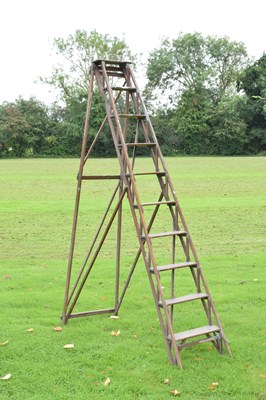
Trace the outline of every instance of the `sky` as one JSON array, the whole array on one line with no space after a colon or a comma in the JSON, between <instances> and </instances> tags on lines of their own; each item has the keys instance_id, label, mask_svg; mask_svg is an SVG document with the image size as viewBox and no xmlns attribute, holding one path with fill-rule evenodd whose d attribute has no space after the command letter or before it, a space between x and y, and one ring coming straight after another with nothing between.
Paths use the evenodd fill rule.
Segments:
<instances>
[{"instance_id":1,"label":"sky","mask_svg":"<svg viewBox=\"0 0 266 400\"><path fill-rule=\"evenodd\" d=\"M166 37L173 39L177 37L180 32L186 33L199 32L205 36L209 35L221 37L227 36L231 40L243 42L246 46L249 56L259 59L266 50L266 26L265 22L266 8L266 0L254 0L250 1L240 0L132 0L131 2L123 0L103 0L99 1L85 0L7 0L0 3L0 104L5 101L15 101L20 95L26 99L32 96L48 104L55 100L56 94L52 88L40 82L37 77L50 75L52 67L57 61L52 45L54 37L66 37L79 29L83 29L89 32L95 29L99 33L124 38L130 49L134 52L142 53L144 63L150 51L159 47L161 38Z\"/></svg>"}]
</instances>

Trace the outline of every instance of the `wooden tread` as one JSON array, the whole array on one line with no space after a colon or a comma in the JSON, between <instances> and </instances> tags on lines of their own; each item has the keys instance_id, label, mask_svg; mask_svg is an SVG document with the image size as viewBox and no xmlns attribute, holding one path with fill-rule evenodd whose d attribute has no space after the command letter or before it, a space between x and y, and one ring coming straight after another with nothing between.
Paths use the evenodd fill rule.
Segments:
<instances>
[{"instance_id":1,"label":"wooden tread","mask_svg":"<svg viewBox=\"0 0 266 400\"><path fill-rule=\"evenodd\" d=\"M146 143L148 142L144 143L137 142L135 143L126 143L126 146L131 147L152 147L156 146L156 143L149 143L151 142ZM123 145L119 144L118 146L120 147Z\"/></svg>"},{"instance_id":2,"label":"wooden tread","mask_svg":"<svg viewBox=\"0 0 266 400\"><path fill-rule=\"evenodd\" d=\"M136 92L136 88L134 87L129 87L123 86L121 87L115 86L111 88L112 90L117 91L125 91L130 93L134 93Z\"/></svg>"},{"instance_id":3,"label":"wooden tread","mask_svg":"<svg viewBox=\"0 0 266 400\"><path fill-rule=\"evenodd\" d=\"M120 179L121 177L121 175L82 175L81 179L84 180L97 180L114 179ZM161 176L165 176L166 173L164 172L145 172L141 173L134 173L134 176L151 175ZM126 173L126 177L130 177L130 175ZM77 178L78 180L78 175Z\"/></svg>"},{"instance_id":4,"label":"wooden tread","mask_svg":"<svg viewBox=\"0 0 266 400\"><path fill-rule=\"evenodd\" d=\"M174 334L175 340L176 341L184 340L192 338L198 336L209 334L215 332L220 332L220 328L217 326L212 325L208 325L202 327L189 330L177 333ZM168 340L172 340L171 339L170 335L167 336Z\"/></svg>"},{"instance_id":5,"label":"wooden tread","mask_svg":"<svg viewBox=\"0 0 266 400\"><path fill-rule=\"evenodd\" d=\"M150 234L147 236L151 239L163 237L172 236L186 236L187 232L183 231L172 231L170 232L166 232L160 233ZM142 235L141 238L144 239L147 237L144 235Z\"/></svg>"},{"instance_id":6,"label":"wooden tread","mask_svg":"<svg viewBox=\"0 0 266 400\"><path fill-rule=\"evenodd\" d=\"M208 297L208 295L204 293L198 293L194 294L191 294L179 297L166 300L165 301L166 305L169 306L182 303L196 300L201 299L207 299ZM158 304L161 307L163 307L163 305L161 301L159 301Z\"/></svg>"},{"instance_id":7,"label":"wooden tread","mask_svg":"<svg viewBox=\"0 0 266 400\"><path fill-rule=\"evenodd\" d=\"M124 114L118 114L119 117L122 118L135 119L133 118L140 119L146 119L146 116L142 114L126 114L122 113ZM116 116L112 115L111 114L111 118L113 118Z\"/></svg>"},{"instance_id":8,"label":"wooden tread","mask_svg":"<svg viewBox=\"0 0 266 400\"><path fill-rule=\"evenodd\" d=\"M170 265L159 266L157 267L157 271L160 272L167 271L180 268L191 267L196 267L197 265L197 263L195 262L182 262L184 263L168 264ZM154 273L154 268L150 268L150 272L153 273Z\"/></svg>"},{"instance_id":9,"label":"wooden tread","mask_svg":"<svg viewBox=\"0 0 266 400\"><path fill-rule=\"evenodd\" d=\"M157 201L155 202L151 202L141 203L141 206L145 206L162 205L166 205L171 206L175 205L175 202L173 201ZM134 208L138 208L138 205L136 204L133 205Z\"/></svg>"},{"instance_id":10,"label":"wooden tread","mask_svg":"<svg viewBox=\"0 0 266 400\"><path fill-rule=\"evenodd\" d=\"M102 59L98 59L93 61L93 64L97 64L98 65L102 63L100 62L104 62L107 65L119 65L123 66L127 64L131 64L131 62L129 61L124 61L110 60Z\"/></svg>"},{"instance_id":11,"label":"wooden tread","mask_svg":"<svg viewBox=\"0 0 266 400\"><path fill-rule=\"evenodd\" d=\"M161 176L165 176L167 174L163 171L155 171L151 172L144 172L134 173L134 176L138 176L151 175Z\"/></svg>"}]
</instances>

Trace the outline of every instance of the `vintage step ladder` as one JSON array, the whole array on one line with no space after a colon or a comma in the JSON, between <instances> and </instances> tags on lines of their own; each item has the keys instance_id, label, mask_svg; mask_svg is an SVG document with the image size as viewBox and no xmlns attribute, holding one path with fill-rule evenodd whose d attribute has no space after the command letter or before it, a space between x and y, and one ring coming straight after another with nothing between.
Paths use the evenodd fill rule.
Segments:
<instances>
[{"instance_id":1,"label":"vintage step ladder","mask_svg":"<svg viewBox=\"0 0 266 400\"><path fill-rule=\"evenodd\" d=\"M200 343L211 342L221 354L224 346L231 356L230 349L216 311L183 215L154 131L129 62L101 60L96 60L91 64L87 112L82 146L72 233L62 321L65 325L70 318L109 313L117 315L137 263L141 255L144 261L170 362L182 368L180 353L181 349ZM80 200L81 187L83 180L106 180L113 179L117 181L117 185L75 282L70 291L70 285ZM117 219L116 272L115 295L113 308L72 313L105 240L115 219ZM119 164L120 173L116 175L84 175L84 167L91 154L95 144L106 127L111 133ZM127 196L139 243L134 261L121 292L119 287L122 214L122 203ZM90 114L92 113L95 80L104 104L106 115L89 149L87 151ZM157 199L143 199L141 193L150 184L152 178L159 192ZM146 171L139 171L137 158L138 153L148 155ZM179 329L183 322L189 317L189 329ZM199 326L194 324L199 313L204 320ZM188 281L192 282L192 291L179 294L187 289ZM182 306L188 303L189 310L182 313ZM184 278L185 286L181 275L186 271ZM156 220L161 228L157 231ZM145 177L150 179L145 183Z\"/></svg>"}]
</instances>

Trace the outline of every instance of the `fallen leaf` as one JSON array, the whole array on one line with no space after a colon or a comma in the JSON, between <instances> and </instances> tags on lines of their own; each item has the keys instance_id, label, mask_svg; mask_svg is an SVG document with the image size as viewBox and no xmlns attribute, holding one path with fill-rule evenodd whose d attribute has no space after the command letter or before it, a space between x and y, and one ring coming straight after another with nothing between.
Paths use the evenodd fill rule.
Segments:
<instances>
[{"instance_id":1,"label":"fallen leaf","mask_svg":"<svg viewBox=\"0 0 266 400\"><path fill-rule=\"evenodd\" d=\"M169 392L174 396L178 396L181 395L182 392L176 389Z\"/></svg>"},{"instance_id":2,"label":"fallen leaf","mask_svg":"<svg viewBox=\"0 0 266 400\"><path fill-rule=\"evenodd\" d=\"M259 375L260 378L266 378L266 375L264 374Z\"/></svg>"},{"instance_id":3,"label":"fallen leaf","mask_svg":"<svg viewBox=\"0 0 266 400\"><path fill-rule=\"evenodd\" d=\"M104 301L105 299L105 297L103 296L99 298L101 299L99 300Z\"/></svg>"},{"instance_id":4,"label":"fallen leaf","mask_svg":"<svg viewBox=\"0 0 266 400\"><path fill-rule=\"evenodd\" d=\"M219 385L219 383L217 382L213 382L213 383L209 385L209 389L211 390L215 390Z\"/></svg>"},{"instance_id":5,"label":"fallen leaf","mask_svg":"<svg viewBox=\"0 0 266 400\"><path fill-rule=\"evenodd\" d=\"M252 280L255 282L257 282L259 280L255 278L255 279Z\"/></svg>"},{"instance_id":6,"label":"fallen leaf","mask_svg":"<svg viewBox=\"0 0 266 400\"><path fill-rule=\"evenodd\" d=\"M6 375L0 378L2 380L9 380L11 378L11 374L6 374Z\"/></svg>"},{"instance_id":7,"label":"fallen leaf","mask_svg":"<svg viewBox=\"0 0 266 400\"><path fill-rule=\"evenodd\" d=\"M67 344L63 346L65 349L70 349L74 348L74 344Z\"/></svg>"},{"instance_id":8,"label":"fallen leaf","mask_svg":"<svg viewBox=\"0 0 266 400\"><path fill-rule=\"evenodd\" d=\"M7 274L6 275L5 274L3 278L6 280L12 279L11 278L11 276Z\"/></svg>"},{"instance_id":9,"label":"fallen leaf","mask_svg":"<svg viewBox=\"0 0 266 400\"><path fill-rule=\"evenodd\" d=\"M164 384L169 384L170 382L171 381L167 378L165 379L164 380Z\"/></svg>"},{"instance_id":10,"label":"fallen leaf","mask_svg":"<svg viewBox=\"0 0 266 400\"><path fill-rule=\"evenodd\" d=\"M32 328L30 328L25 331L29 332L33 332L35 330Z\"/></svg>"},{"instance_id":11,"label":"fallen leaf","mask_svg":"<svg viewBox=\"0 0 266 400\"><path fill-rule=\"evenodd\" d=\"M111 318L109 319L119 319L119 316L115 315L113 315L109 317Z\"/></svg>"},{"instance_id":12,"label":"fallen leaf","mask_svg":"<svg viewBox=\"0 0 266 400\"><path fill-rule=\"evenodd\" d=\"M117 336L115 337L120 336L121 333L119 329L118 331L112 331L111 334L113 336Z\"/></svg>"},{"instance_id":13,"label":"fallen leaf","mask_svg":"<svg viewBox=\"0 0 266 400\"><path fill-rule=\"evenodd\" d=\"M56 326L55 328L54 326L54 331L62 331L62 327Z\"/></svg>"},{"instance_id":14,"label":"fallen leaf","mask_svg":"<svg viewBox=\"0 0 266 400\"><path fill-rule=\"evenodd\" d=\"M105 380L104 385L104 386L108 386L109 385L111 381L109 377Z\"/></svg>"},{"instance_id":15,"label":"fallen leaf","mask_svg":"<svg viewBox=\"0 0 266 400\"><path fill-rule=\"evenodd\" d=\"M7 341L0 343L0 346L6 346L8 343L8 341Z\"/></svg>"},{"instance_id":16,"label":"fallen leaf","mask_svg":"<svg viewBox=\"0 0 266 400\"><path fill-rule=\"evenodd\" d=\"M197 361L202 361L204 359L195 357L194 359Z\"/></svg>"}]
</instances>

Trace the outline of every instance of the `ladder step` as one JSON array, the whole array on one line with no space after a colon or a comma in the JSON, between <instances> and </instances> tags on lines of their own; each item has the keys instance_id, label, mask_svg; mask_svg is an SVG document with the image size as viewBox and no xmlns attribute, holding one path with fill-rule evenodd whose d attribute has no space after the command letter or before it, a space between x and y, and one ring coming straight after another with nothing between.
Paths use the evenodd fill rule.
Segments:
<instances>
[{"instance_id":1,"label":"ladder step","mask_svg":"<svg viewBox=\"0 0 266 400\"><path fill-rule=\"evenodd\" d=\"M146 119L146 116L142 114L118 114L119 117L122 118L134 119L135 118L140 119L144 120L142 119ZM113 118L116 116L112 115L111 114L111 118Z\"/></svg>"},{"instance_id":2,"label":"ladder step","mask_svg":"<svg viewBox=\"0 0 266 400\"><path fill-rule=\"evenodd\" d=\"M97 64L98 65L102 63L100 62L104 62L107 65L114 65L125 66L127 64L131 64L131 62L129 61L124 61L110 60L102 59L98 59L93 61L93 64Z\"/></svg>"},{"instance_id":3,"label":"ladder step","mask_svg":"<svg viewBox=\"0 0 266 400\"><path fill-rule=\"evenodd\" d=\"M113 77L124 78L124 76L123 72L116 72L111 70L107 70L106 72L108 76ZM103 71L101 70L99 70L100 75L103 75Z\"/></svg>"},{"instance_id":4,"label":"ladder step","mask_svg":"<svg viewBox=\"0 0 266 400\"><path fill-rule=\"evenodd\" d=\"M122 175L93 175L89 176L87 175L82 175L82 180L95 180L114 179L120 179ZM134 176L149 175L164 176L165 174L165 172L145 172L143 173L134 173ZM131 175L127 174L125 175L128 177ZM78 175L77 178L78 180Z\"/></svg>"},{"instance_id":5,"label":"ladder step","mask_svg":"<svg viewBox=\"0 0 266 400\"><path fill-rule=\"evenodd\" d=\"M167 306L171 306L176 304L180 304L186 302L192 301L200 299L207 299L208 297L208 295L204 293L195 293L197 294L192 294L183 296L176 298L165 300L165 302ZM163 305L161 301L160 302L159 300L158 304L161 308Z\"/></svg>"},{"instance_id":6,"label":"ladder step","mask_svg":"<svg viewBox=\"0 0 266 400\"><path fill-rule=\"evenodd\" d=\"M177 333L174 334L175 340L176 341L184 340L189 339L194 337L208 334L216 332L220 332L220 328L217 326L212 325L208 325L202 327L189 330ZM169 334L167 338L171 341L171 338Z\"/></svg>"},{"instance_id":7,"label":"ladder step","mask_svg":"<svg viewBox=\"0 0 266 400\"><path fill-rule=\"evenodd\" d=\"M129 147L152 147L156 146L156 143L149 143L151 142L146 143L142 143L138 142L139 143L126 143L126 146ZM122 147L122 144L117 145L120 147Z\"/></svg>"},{"instance_id":8,"label":"ladder step","mask_svg":"<svg viewBox=\"0 0 266 400\"><path fill-rule=\"evenodd\" d=\"M112 87L112 90L117 91L126 91L130 93L134 93L136 92L136 88L134 87L128 87L124 86L120 87L114 86L116 87Z\"/></svg>"},{"instance_id":9,"label":"ladder step","mask_svg":"<svg viewBox=\"0 0 266 400\"><path fill-rule=\"evenodd\" d=\"M174 201L160 201L158 202L151 202L141 203L141 206L146 206L161 205L165 205L163 204L170 206L176 205ZM138 208L138 205L136 204L133 205L134 208Z\"/></svg>"},{"instance_id":10,"label":"ladder step","mask_svg":"<svg viewBox=\"0 0 266 400\"><path fill-rule=\"evenodd\" d=\"M162 171L157 171L159 172L144 172L134 173L134 176L140 176L149 175L164 176L166 175L166 172Z\"/></svg>"},{"instance_id":11,"label":"ladder step","mask_svg":"<svg viewBox=\"0 0 266 400\"><path fill-rule=\"evenodd\" d=\"M147 236L151 239L163 237L172 236L186 236L187 234L187 232L185 231L173 231L169 232L165 232L161 233L150 234ZM147 237L144 235L142 235L141 238L144 239Z\"/></svg>"},{"instance_id":12,"label":"ladder step","mask_svg":"<svg viewBox=\"0 0 266 400\"><path fill-rule=\"evenodd\" d=\"M197 267L197 263L195 262L182 262L184 263L168 264L170 265L159 266L157 267L157 271L160 272L171 270L179 268L192 267ZM154 273L154 268L150 268L150 272L153 273Z\"/></svg>"}]
</instances>

